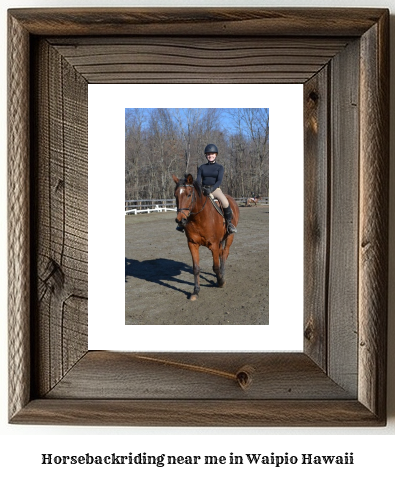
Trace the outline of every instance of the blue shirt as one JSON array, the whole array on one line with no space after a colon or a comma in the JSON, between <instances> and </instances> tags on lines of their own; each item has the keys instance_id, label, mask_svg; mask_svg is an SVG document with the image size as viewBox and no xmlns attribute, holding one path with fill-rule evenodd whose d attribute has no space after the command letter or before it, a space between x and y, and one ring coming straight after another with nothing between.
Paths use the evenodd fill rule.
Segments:
<instances>
[{"instance_id":1,"label":"blue shirt","mask_svg":"<svg viewBox=\"0 0 395 478\"><path fill-rule=\"evenodd\" d=\"M215 162L212 163L208 162L198 167L197 182L202 184L204 186L209 186L211 191L213 191L218 188L221 184L223 177L224 173L224 169L222 165Z\"/></svg>"}]
</instances>

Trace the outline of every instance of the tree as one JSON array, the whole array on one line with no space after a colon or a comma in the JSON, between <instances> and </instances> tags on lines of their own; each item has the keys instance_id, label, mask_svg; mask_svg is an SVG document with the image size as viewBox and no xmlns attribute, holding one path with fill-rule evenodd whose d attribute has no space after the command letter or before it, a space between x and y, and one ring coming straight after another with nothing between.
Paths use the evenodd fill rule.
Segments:
<instances>
[{"instance_id":1,"label":"tree","mask_svg":"<svg viewBox=\"0 0 395 478\"><path fill-rule=\"evenodd\" d=\"M179 109L156 108L158 109L127 109L125 115L125 189L126 199L143 199L172 197L174 186L171 176L173 172L179 176L189 172L196 176L197 167L205 161L204 150L206 144L213 143L219 147L219 161L225 166L225 176L221 187L234 197L246 197L253 191L257 194L268 195L269 187L269 109L248 108L242 109L189 108Z\"/></svg>"}]
</instances>

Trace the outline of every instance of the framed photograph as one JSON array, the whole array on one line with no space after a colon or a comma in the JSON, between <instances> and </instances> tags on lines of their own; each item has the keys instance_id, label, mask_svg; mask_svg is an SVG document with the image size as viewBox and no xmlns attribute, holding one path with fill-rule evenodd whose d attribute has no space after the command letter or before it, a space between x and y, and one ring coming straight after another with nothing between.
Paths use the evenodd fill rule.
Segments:
<instances>
[{"instance_id":1,"label":"framed photograph","mask_svg":"<svg viewBox=\"0 0 395 478\"><path fill-rule=\"evenodd\" d=\"M303 84L253 84L246 93L244 84L94 84L88 86L89 110L89 252L88 263L89 273L88 348L93 350L174 351L302 351L303 305ZM185 234L177 233L173 174L184 177L185 168L183 119L189 114L189 122L205 121L193 128L188 171L196 176L197 166L202 163L205 144L198 145L198 134L206 133L208 113L214 137L206 141L216 141L221 151L217 162L225 167L223 190L237 198L240 220L225 270L226 286L217 288L211 252L205 247L200 248L201 300L193 304L190 300L194 281L191 256ZM270 231L269 226L269 202L262 200L257 207L246 206L246 197L260 178L269 157L264 131L270 115ZM167 188L167 192L148 197L164 197L171 210L158 213L143 192L127 197L131 188ZM142 209L133 209L125 215L123 203L132 197L138 201L126 203L139 206L142 197ZM258 130L254 140L246 127ZM260 147L262 164L255 158ZM283 290L287 290L288 301L283 300ZM135 178L125 185L125 176ZM163 206L164 199L153 201ZM292 248L288 247L291 230ZM270 288L269 283L269 249L270 253ZM242 143L239 134L240 129L243 133ZM282 273L287 263L287 274Z\"/></svg>"},{"instance_id":2,"label":"framed photograph","mask_svg":"<svg viewBox=\"0 0 395 478\"><path fill-rule=\"evenodd\" d=\"M9 9L8 56L9 162L9 422L19 424L169 426L384 426L386 422L386 362L389 128L389 13L387 9L139 8L81 9ZM246 89L269 84L299 84L303 89L303 325L300 329L303 351L270 352L248 349L203 351L97 350L88 348L88 129L88 86L97 84L150 85L244 85ZM284 288L284 302L291 292ZM287 246L293 248L292 233Z\"/></svg>"}]
</instances>

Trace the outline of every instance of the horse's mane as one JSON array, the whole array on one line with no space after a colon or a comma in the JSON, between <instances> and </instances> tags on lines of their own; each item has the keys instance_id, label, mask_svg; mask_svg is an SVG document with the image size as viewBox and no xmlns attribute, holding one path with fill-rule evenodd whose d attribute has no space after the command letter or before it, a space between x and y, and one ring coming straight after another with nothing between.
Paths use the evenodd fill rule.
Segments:
<instances>
[{"instance_id":1,"label":"horse's mane","mask_svg":"<svg viewBox=\"0 0 395 478\"><path fill-rule=\"evenodd\" d=\"M193 185L195 188L196 192L197 192L199 197L203 196L202 195L202 189L200 183L193 179ZM181 186L185 186L190 183L186 181L188 180L187 179L189 175L190 174L185 174L185 177L182 179L180 179L178 185L177 183L177 187Z\"/></svg>"},{"instance_id":2,"label":"horse's mane","mask_svg":"<svg viewBox=\"0 0 395 478\"><path fill-rule=\"evenodd\" d=\"M193 184L197 192L199 197L203 196L202 195L202 191L200 183L199 183L195 180L194 179Z\"/></svg>"}]
</instances>

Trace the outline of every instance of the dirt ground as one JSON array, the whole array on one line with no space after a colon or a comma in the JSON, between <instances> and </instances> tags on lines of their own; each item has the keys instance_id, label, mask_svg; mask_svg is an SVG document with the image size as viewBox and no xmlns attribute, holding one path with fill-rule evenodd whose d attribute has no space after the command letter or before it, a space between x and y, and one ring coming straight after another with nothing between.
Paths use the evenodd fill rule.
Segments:
<instances>
[{"instance_id":1,"label":"dirt ground","mask_svg":"<svg viewBox=\"0 0 395 478\"><path fill-rule=\"evenodd\" d=\"M201 288L198 300L193 302L189 300L194 284L192 261L185 234L176 231L175 212L156 213L125 216L125 324L133 325L267 325L269 321L269 210L267 206L241 207L238 231L231 247L225 270L226 283L224 288L218 288L212 266L211 252L205 247L200 247Z\"/></svg>"}]
</instances>

